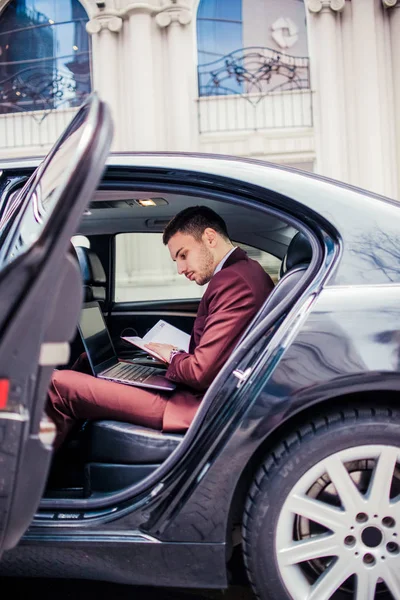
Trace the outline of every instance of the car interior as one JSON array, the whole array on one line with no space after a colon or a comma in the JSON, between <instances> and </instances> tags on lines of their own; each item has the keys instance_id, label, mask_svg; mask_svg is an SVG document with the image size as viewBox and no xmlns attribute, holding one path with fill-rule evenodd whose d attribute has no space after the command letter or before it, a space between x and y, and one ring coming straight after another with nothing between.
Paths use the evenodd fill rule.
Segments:
<instances>
[{"instance_id":1,"label":"car interior","mask_svg":"<svg viewBox=\"0 0 400 600\"><path fill-rule=\"evenodd\" d=\"M136 363L166 368L165 364L153 358L121 339L122 335L143 335L161 318L190 334L203 289L177 275L167 249L161 243L163 228L174 215L188 206L198 204L209 206L224 218L233 243L242 247L268 271L275 283L275 287L262 308L249 325L243 337L259 323L261 319L286 298L289 292L304 277L312 258L311 245L306 235L274 213L262 212L250 206L235 204L184 194L112 189L99 187L84 215L77 235L72 240L73 250L81 270L85 303L96 303L102 312L118 357ZM44 496L48 498L88 498L117 491L137 483L156 471L181 443L185 435L166 433L124 422L102 420L82 422L54 457ZM71 346L70 362L59 368L70 368L84 350L78 330Z\"/></svg>"}]
</instances>

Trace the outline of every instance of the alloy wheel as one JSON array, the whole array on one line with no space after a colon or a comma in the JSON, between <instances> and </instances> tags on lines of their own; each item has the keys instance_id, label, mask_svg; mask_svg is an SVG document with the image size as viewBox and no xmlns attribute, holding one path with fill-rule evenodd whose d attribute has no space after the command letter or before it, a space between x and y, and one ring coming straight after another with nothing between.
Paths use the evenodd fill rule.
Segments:
<instances>
[{"instance_id":1,"label":"alloy wheel","mask_svg":"<svg viewBox=\"0 0 400 600\"><path fill-rule=\"evenodd\" d=\"M278 518L275 543L277 566L284 585L294 600L329 600L338 596L358 600L373 600L381 596L387 598L388 590L395 600L400 600L400 447L380 445L363 445L340 451L325 458L316 464L299 479L284 502Z\"/></svg>"}]
</instances>

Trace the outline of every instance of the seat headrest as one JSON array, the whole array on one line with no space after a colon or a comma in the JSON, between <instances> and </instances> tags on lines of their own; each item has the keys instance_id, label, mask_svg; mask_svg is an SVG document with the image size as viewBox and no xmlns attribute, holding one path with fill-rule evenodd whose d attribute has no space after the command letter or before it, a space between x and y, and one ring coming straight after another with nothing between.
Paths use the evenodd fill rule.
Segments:
<instances>
[{"instance_id":1,"label":"seat headrest","mask_svg":"<svg viewBox=\"0 0 400 600\"><path fill-rule=\"evenodd\" d=\"M77 246L75 249L78 259L84 284L89 286L104 285L106 282L106 277L105 272L99 258L93 251L85 247Z\"/></svg>"},{"instance_id":2,"label":"seat headrest","mask_svg":"<svg viewBox=\"0 0 400 600\"><path fill-rule=\"evenodd\" d=\"M312 247L307 237L302 232L298 232L292 239L288 247L284 261L282 263L281 276L293 268L300 265L307 265L311 262L312 254Z\"/></svg>"}]
</instances>

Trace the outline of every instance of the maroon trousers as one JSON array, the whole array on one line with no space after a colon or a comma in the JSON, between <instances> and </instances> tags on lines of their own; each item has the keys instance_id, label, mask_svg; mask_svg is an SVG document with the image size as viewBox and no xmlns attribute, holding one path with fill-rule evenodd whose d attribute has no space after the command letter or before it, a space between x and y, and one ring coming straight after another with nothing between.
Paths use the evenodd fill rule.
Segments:
<instances>
[{"instance_id":1,"label":"maroon trousers","mask_svg":"<svg viewBox=\"0 0 400 600\"><path fill-rule=\"evenodd\" d=\"M59 448L77 421L88 419L94 420L109 419L128 422L159 430L162 430L163 417L167 400L167 396L141 388L98 379L89 374L87 357L83 354L74 365L72 370L57 370L53 372L49 389L46 412L56 425L57 435L54 444L55 449Z\"/></svg>"}]
</instances>

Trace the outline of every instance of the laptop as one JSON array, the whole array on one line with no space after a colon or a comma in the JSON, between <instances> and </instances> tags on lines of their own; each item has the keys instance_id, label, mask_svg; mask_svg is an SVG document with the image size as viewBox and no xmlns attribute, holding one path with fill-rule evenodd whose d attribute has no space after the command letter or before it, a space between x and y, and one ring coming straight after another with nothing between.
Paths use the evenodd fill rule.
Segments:
<instances>
[{"instance_id":1,"label":"laptop","mask_svg":"<svg viewBox=\"0 0 400 600\"><path fill-rule=\"evenodd\" d=\"M85 305L82 310L79 325L79 329L92 371L94 376L103 379L129 385L158 390L171 391L177 386L164 376L165 370L155 367L134 364L118 359L101 311L97 301Z\"/></svg>"}]
</instances>

